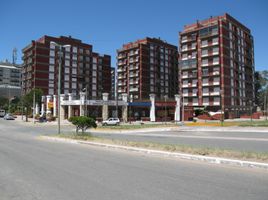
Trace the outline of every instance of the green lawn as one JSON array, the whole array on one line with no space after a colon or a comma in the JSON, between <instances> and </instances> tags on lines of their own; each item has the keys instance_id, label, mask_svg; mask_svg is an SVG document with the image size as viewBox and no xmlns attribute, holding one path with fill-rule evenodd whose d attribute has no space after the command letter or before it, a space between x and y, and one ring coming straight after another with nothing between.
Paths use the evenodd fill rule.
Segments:
<instances>
[{"instance_id":1,"label":"green lawn","mask_svg":"<svg viewBox=\"0 0 268 200\"><path fill-rule=\"evenodd\" d=\"M107 129L122 130L135 129L148 128L165 127L175 127L179 125L173 124L141 124L143 125L139 124L122 124L124 125L114 126L98 126L97 130L98 129Z\"/></svg>"},{"instance_id":2,"label":"green lawn","mask_svg":"<svg viewBox=\"0 0 268 200\"><path fill-rule=\"evenodd\" d=\"M191 154L209 156L214 156L228 158L247 160L263 162L267 162L268 160L268 152L260 153L256 152L238 151L217 148L199 147L195 147L188 145L180 145L164 144L148 142L137 142L125 140L106 139L104 138L92 136L89 134L83 134L75 135L77 134L69 135L62 134L60 135L56 135L55 137L67 138L71 139L80 140L103 143L108 144L112 144L126 146L143 148L156 150L160 150L172 152L188 153Z\"/></svg>"}]
</instances>

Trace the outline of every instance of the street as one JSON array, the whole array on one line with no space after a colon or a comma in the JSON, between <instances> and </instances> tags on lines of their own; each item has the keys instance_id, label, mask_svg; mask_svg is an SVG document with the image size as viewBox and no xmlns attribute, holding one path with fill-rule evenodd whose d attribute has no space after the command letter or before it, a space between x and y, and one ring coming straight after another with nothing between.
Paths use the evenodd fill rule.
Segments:
<instances>
[{"instance_id":1,"label":"street","mask_svg":"<svg viewBox=\"0 0 268 200\"><path fill-rule=\"evenodd\" d=\"M217 166L205 163L185 161L183 160L155 157L147 155L80 145L51 142L45 141L38 138L39 133L37 128L32 128L10 121L6 121L0 120L0 192L1 200L18 199L22 200L39 199L73 199L153 199L228 199L266 199L268 195L268 173L264 170L247 169L223 166Z\"/></svg>"}]
</instances>

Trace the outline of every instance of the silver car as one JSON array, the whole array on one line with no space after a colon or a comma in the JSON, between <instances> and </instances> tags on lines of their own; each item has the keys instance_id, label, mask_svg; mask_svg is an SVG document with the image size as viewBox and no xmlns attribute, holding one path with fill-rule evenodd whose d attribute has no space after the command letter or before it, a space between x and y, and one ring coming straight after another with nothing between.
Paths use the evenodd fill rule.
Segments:
<instances>
[{"instance_id":1,"label":"silver car","mask_svg":"<svg viewBox=\"0 0 268 200\"><path fill-rule=\"evenodd\" d=\"M4 116L4 120L15 120L15 118L11 115L13 114L8 113Z\"/></svg>"},{"instance_id":2,"label":"silver car","mask_svg":"<svg viewBox=\"0 0 268 200\"><path fill-rule=\"evenodd\" d=\"M120 124L120 120L117 118L109 118L109 119L102 121L102 125L104 126L109 125L119 125Z\"/></svg>"}]
</instances>

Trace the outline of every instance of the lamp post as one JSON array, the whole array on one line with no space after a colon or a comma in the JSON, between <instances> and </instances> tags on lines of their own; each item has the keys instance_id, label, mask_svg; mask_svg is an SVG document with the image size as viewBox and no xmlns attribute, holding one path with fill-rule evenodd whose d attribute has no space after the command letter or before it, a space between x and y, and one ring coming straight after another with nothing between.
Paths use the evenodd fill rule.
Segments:
<instances>
[{"instance_id":1,"label":"lamp post","mask_svg":"<svg viewBox=\"0 0 268 200\"><path fill-rule=\"evenodd\" d=\"M166 107L167 97L169 96L165 95L164 94L165 106L165 125L166 123L167 111Z\"/></svg>"},{"instance_id":2,"label":"lamp post","mask_svg":"<svg viewBox=\"0 0 268 200\"><path fill-rule=\"evenodd\" d=\"M58 97L57 99L58 103L57 107L58 105L58 134L60 134L60 98L61 90L60 92L61 88L61 73L62 63L62 59L63 55L62 48L71 47L71 45L61 45L55 42L52 41L49 43L59 47L59 53L58 51L59 61L58 78Z\"/></svg>"},{"instance_id":3,"label":"lamp post","mask_svg":"<svg viewBox=\"0 0 268 200\"><path fill-rule=\"evenodd\" d=\"M87 99L87 86L81 90L83 91L81 92L85 92L86 93L85 96L84 106L85 108L85 116L89 116L87 114L87 103L86 105Z\"/></svg>"},{"instance_id":4,"label":"lamp post","mask_svg":"<svg viewBox=\"0 0 268 200\"><path fill-rule=\"evenodd\" d=\"M131 104L130 105L130 114L131 112L130 117L130 122L131 124L131 119L133 115L133 110ZM130 103L134 102L133 101L133 94L130 94Z\"/></svg>"},{"instance_id":5,"label":"lamp post","mask_svg":"<svg viewBox=\"0 0 268 200\"><path fill-rule=\"evenodd\" d=\"M223 103L223 99L222 94L223 96L223 91L221 88L220 93L221 96L220 97L221 113L221 126L223 126L224 120L224 116L222 115L224 115L223 111L224 107Z\"/></svg>"}]
</instances>

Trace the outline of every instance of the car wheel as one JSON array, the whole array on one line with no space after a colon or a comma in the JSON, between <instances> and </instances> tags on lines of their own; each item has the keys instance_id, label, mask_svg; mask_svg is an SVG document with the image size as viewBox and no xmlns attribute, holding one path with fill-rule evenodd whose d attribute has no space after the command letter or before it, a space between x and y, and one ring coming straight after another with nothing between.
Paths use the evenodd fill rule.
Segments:
<instances>
[{"instance_id":1,"label":"car wheel","mask_svg":"<svg viewBox=\"0 0 268 200\"><path fill-rule=\"evenodd\" d=\"M103 126L107 126L107 123L103 123Z\"/></svg>"},{"instance_id":2,"label":"car wheel","mask_svg":"<svg viewBox=\"0 0 268 200\"><path fill-rule=\"evenodd\" d=\"M118 122L115 124L118 126L121 124Z\"/></svg>"}]
</instances>

